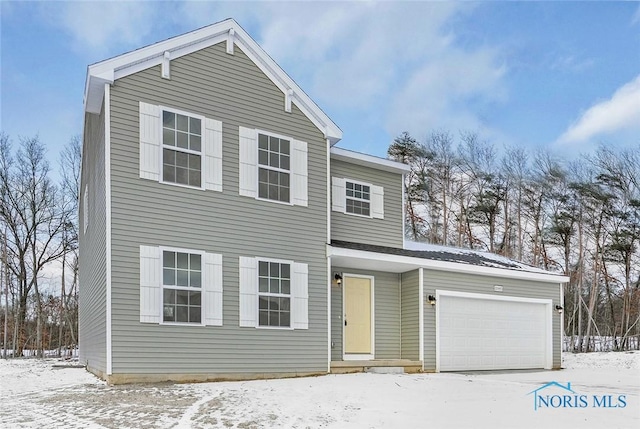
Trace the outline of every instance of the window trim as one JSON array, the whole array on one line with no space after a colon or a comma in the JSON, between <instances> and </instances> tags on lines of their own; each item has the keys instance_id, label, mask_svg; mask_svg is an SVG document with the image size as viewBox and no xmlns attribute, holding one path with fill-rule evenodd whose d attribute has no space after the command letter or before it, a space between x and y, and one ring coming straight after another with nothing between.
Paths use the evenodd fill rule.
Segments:
<instances>
[{"instance_id":1,"label":"window trim","mask_svg":"<svg viewBox=\"0 0 640 429\"><path fill-rule=\"evenodd\" d=\"M293 174L292 166L294 145L293 141L295 140L293 137L287 136L272 132L255 128L255 140L256 172L256 195L255 199L257 200L270 202L284 205L293 206L292 186ZM289 155L290 161L290 166L289 170L263 165L259 161L259 136L260 134L281 139L288 140L290 143L290 151ZM289 174L289 200L288 202L259 197L259 170L261 166L271 170Z\"/></svg>"},{"instance_id":2,"label":"window trim","mask_svg":"<svg viewBox=\"0 0 640 429\"><path fill-rule=\"evenodd\" d=\"M290 330L294 330L293 323L293 316L294 310L293 301L294 303L293 284L294 261L280 259L260 257L255 257L256 265L256 322L255 329L282 330L286 331ZM259 290L259 262L272 262L282 264L288 264L290 267L290 292L288 296L290 300L290 323L289 327L277 326L260 325L259 315L260 311L259 305L259 301L261 294ZM288 295L282 294L263 293L264 296L285 297Z\"/></svg>"},{"instance_id":3,"label":"window trim","mask_svg":"<svg viewBox=\"0 0 640 429\"><path fill-rule=\"evenodd\" d=\"M373 184L369 183L347 178L344 178L345 201L344 202L344 214L354 216L365 218L373 218L372 196L373 192ZM360 199L355 197L349 197L347 194L347 183L351 183L369 187L369 200ZM358 201L364 201L369 203L369 215L365 215L356 213L352 213L347 211L347 199L352 199Z\"/></svg>"},{"instance_id":4,"label":"window trim","mask_svg":"<svg viewBox=\"0 0 640 429\"><path fill-rule=\"evenodd\" d=\"M206 117L202 115L162 105L158 105L159 113L159 148L160 152L159 157L159 183L169 185L190 189L206 190L205 175L205 160L206 156L205 151L205 125ZM165 146L164 142L163 128L163 112L165 111L201 120L201 149L199 152L174 146ZM165 147L169 149L179 151L185 153L197 155L201 157L200 181L201 183L200 187L165 181L163 169L164 162L164 151Z\"/></svg>"},{"instance_id":5,"label":"window trim","mask_svg":"<svg viewBox=\"0 0 640 429\"><path fill-rule=\"evenodd\" d=\"M160 262L159 267L160 271L159 275L160 283L160 293L161 297L160 304L160 318L159 325L190 326L198 327L203 326L207 326L205 322L205 289L204 287L206 279L205 270L205 251L165 246L158 246L160 254ZM197 254L201 256L201 286L199 289L201 293L201 323L183 322L164 322L164 291L165 287L163 277L164 262L163 257L164 251L192 254ZM173 290L193 290L193 288L185 287L177 287L167 286Z\"/></svg>"}]
</instances>

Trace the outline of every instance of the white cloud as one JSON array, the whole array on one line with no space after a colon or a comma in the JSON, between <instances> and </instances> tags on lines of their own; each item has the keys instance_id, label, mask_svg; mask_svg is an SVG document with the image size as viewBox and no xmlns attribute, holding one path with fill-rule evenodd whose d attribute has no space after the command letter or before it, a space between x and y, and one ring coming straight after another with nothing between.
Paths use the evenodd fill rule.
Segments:
<instances>
[{"instance_id":1,"label":"white cloud","mask_svg":"<svg viewBox=\"0 0 640 429\"><path fill-rule=\"evenodd\" d=\"M505 72L497 50L483 48L466 51L456 46L455 34L451 32L450 22L460 14L469 12L474 6L470 4L421 2L411 3L377 2L321 3L289 2L252 3L250 9L235 10L227 4L185 3L182 16L196 25L206 24L202 16L234 16L256 39L269 54L321 105L333 111L357 111L361 119L379 117L390 136L407 129L415 135L439 126L455 130L466 128L484 131L483 118L473 112L470 103L481 104L504 100L506 93L502 83Z\"/></svg>"},{"instance_id":2,"label":"white cloud","mask_svg":"<svg viewBox=\"0 0 640 429\"><path fill-rule=\"evenodd\" d=\"M558 139L558 143L566 145L587 142L594 138L619 133L636 132L636 136L640 131L640 74L635 79L619 88L610 99L595 104L580 116Z\"/></svg>"},{"instance_id":3,"label":"white cloud","mask_svg":"<svg viewBox=\"0 0 640 429\"><path fill-rule=\"evenodd\" d=\"M53 2L43 3L41 12L50 24L59 27L71 36L75 50L83 52L91 52L97 59L111 53L113 49L121 45L128 49L132 47L139 47L143 40L152 30L155 12L153 2L132 1L128 2L86 2Z\"/></svg>"}]
</instances>

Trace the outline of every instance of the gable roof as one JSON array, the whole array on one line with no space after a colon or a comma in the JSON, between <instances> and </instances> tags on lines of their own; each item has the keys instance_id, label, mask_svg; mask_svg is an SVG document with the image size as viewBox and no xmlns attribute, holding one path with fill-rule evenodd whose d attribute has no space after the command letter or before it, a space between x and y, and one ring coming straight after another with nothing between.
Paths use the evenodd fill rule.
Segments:
<instances>
[{"instance_id":1,"label":"gable roof","mask_svg":"<svg viewBox=\"0 0 640 429\"><path fill-rule=\"evenodd\" d=\"M229 18L225 20L145 47L90 65L87 71L84 99L84 113L99 113L104 95L104 83L112 84L115 80L163 63L167 59L174 59L222 42L227 42L227 53L233 53L233 44L240 48L285 95L285 104L292 102L321 130L332 145L338 142L342 137L342 131L319 107L251 37L234 19Z\"/></svg>"}]
</instances>

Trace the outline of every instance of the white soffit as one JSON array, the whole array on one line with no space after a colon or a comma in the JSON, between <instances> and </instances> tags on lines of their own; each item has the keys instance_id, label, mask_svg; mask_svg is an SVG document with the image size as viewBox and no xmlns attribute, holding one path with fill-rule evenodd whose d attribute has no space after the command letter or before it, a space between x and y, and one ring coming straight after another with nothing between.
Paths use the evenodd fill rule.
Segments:
<instances>
[{"instance_id":1,"label":"white soffit","mask_svg":"<svg viewBox=\"0 0 640 429\"><path fill-rule=\"evenodd\" d=\"M355 164L395 173L403 174L409 172L411 168L409 165L395 161L382 158L366 154L335 147L331 147L331 158Z\"/></svg>"},{"instance_id":2,"label":"white soffit","mask_svg":"<svg viewBox=\"0 0 640 429\"><path fill-rule=\"evenodd\" d=\"M566 283L570 279L566 276L550 273L538 273L512 269L490 267L461 263L434 260L422 258L350 249L327 245L327 256L331 257L332 264L346 268L358 268L400 273L419 268L464 273L487 276L518 279L551 283Z\"/></svg>"},{"instance_id":3,"label":"white soffit","mask_svg":"<svg viewBox=\"0 0 640 429\"><path fill-rule=\"evenodd\" d=\"M321 130L332 145L342 139L342 131L255 41L251 37L234 19L228 19L223 21L112 58L89 66L87 73L84 102L85 112L96 114L100 112L104 95L104 83L112 83L117 79L163 63L166 51L172 60L227 40L227 52L231 54L233 50L228 48L231 39L272 81L283 93L287 104L292 102Z\"/></svg>"}]
</instances>

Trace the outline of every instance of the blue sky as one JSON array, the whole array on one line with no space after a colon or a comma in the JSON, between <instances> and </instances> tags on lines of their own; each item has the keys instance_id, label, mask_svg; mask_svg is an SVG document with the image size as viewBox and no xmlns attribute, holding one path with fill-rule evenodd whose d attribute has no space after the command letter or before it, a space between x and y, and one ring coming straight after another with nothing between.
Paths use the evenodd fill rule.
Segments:
<instances>
[{"instance_id":1,"label":"blue sky","mask_svg":"<svg viewBox=\"0 0 640 429\"><path fill-rule=\"evenodd\" d=\"M475 131L498 147L516 144L530 149L549 148L567 159L592 150L601 143L622 148L640 143L640 7L638 2L475 2L453 3L409 2L233 2L1 2L1 62L0 129L13 138L38 135L48 148L52 167L57 168L58 152L71 137L82 133L83 96L87 65L233 16L345 132L340 147L384 156L390 141L405 129L420 140L434 129Z\"/></svg>"}]
</instances>

